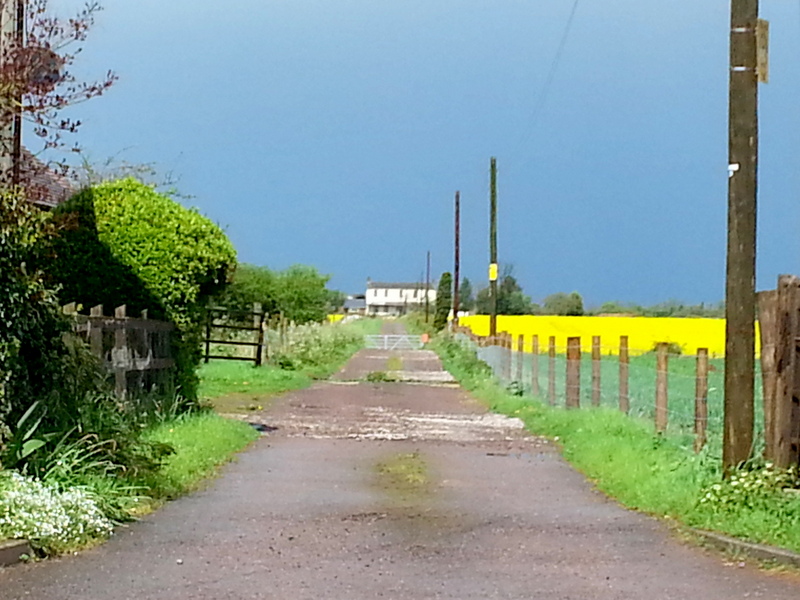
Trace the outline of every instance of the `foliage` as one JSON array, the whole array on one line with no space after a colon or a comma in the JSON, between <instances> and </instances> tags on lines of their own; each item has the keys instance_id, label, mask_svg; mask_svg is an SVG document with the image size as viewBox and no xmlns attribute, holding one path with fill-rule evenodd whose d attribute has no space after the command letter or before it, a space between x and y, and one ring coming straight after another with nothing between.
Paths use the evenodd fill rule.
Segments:
<instances>
[{"instance_id":1,"label":"foliage","mask_svg":"<svg viewBox=\"0 0 800 600\"><path fill-rule=\"evenodd\" d=\"M101 440L114 442L106 445L107 457L116 464L135 463L142 455L134 442L146 417L113 396L107 384L107 376L98 359L92 355L83 343L69 333L70 324L61 311L55 295L47 286L41 271L35 265L45 263L50 231L47 217L17 195L5 195L0 202L0 315L4 325L0 330L0 418L6 423L0 432L0 462L7 466L17 466L39 474L43 463L61 440L71 441L93 432Z\"/></svg>"},{"instance_id":2,"label":"foliage","mask_svg":"<svg viewBox=\"0 0 800 600\"><path fill-rule=\"evenodd\" d=\"M259 436L248 424L222 418L210 412L193 412L170 417L144 430L139 441L144 447L170 449L161 455L157 469L127 471L104 459L107 444L88 436L78 441L61 444L52 454L43 477L39 479L24 476L14 471L0 471L0 538L27 538L41 552L51 554L78 549L96 540L103 540L111 534L114 521L129 520L145 512L162 500L174 498L195 489L200 482L214 473L217 467L230 459L233 455Z\"/></svg>"},{"instance_id":3,"label":"foliage","mask_svg":"<svg viewBox=\"0 0 800 600\"><path fill-rule=\"evenodd\" d=\"M107 537L112 533L113 525L103 514L91 494L78 488L59 489L55 486L24 476L12 471L0 472L0 536L13 539L21 538L29 540L36 548L46 553L53 553L87 544L93 539Z\"/></svg>"},{"instance_id":4,"label":"foliage","mask_svg":"<svg viewBox=\"0 0 800 600\"><path fill-rule=\"evenodd\" d=\"M236 453L258 438L258 433L247 423L224 418L210 411L188 413L149 429L143 435L143 441L153 444L166 445L174 449L173 453L165 459L162 468L156 472L145 472L131 481L146 489L149 496L156 500L172 499L196 489L200 482L213 474L219 466L225 463Z\"/></svg>"},{"instance_id":5,"label":"foliage","mask_svg":"<svg viewBox=\"0 0 800 600\"><path fill-rule=\"evenodd\" d=\"M435 330L440 331L446 327L449 314L452 308L452 275L448 272L444 272L441 277L438 286L435 304L433 326Z\"/></svg>"},{"instance_id":6,"label":"foliage","mask_svg":"<svg viewBox=\"0 0 800 600\"><path fill-rule=\"evenodd\" d=\"M345 325L312 323L304 325L290 326L283 335L273 331L269 332L270 345L278 349L271 358L274 364L289 370L305 370L315 373L328 371L332 365L339 363L353 354L363 343L363 333Z\"/></svg>"},{"instance_id":7,"label":"foliage","mask_svg":"<svg viewBox=\"0 0 800 600\"><path fill-rule=\"evenodd\" d=\"M331 313L335 313L342 309L347 299L347 294L338 290L328 290L327 297L327 303L326 312Z\"/></svg>"},{"instance_id":8,"label":"foliage","mask_svg":"<svg viewBox=\"0 0 800 600\"><path fill-rule=\"evenodd\" d=\"M590 311L590 314L607 315L625 315L664 318L691 317L706 318L722 318L726 315L724 302L713 304L700 303L696 305L686 304L676 300L669 300L650 306L643 306L636 304L613 302L603 303L600 307Z\"/></svg>"},{"instance_id":9,"label":"foliage","mask_svg":"<svg viewBox=\"0 0 800 600\"><path fill-rule=\"evenodd\" d=\"M285 319L300 324L323 321L330 310L343 302L339 294L325 288L330 276L322 275L313 267L301 265L295 265L283 271L274 271L266 267L241 264L234 273L232 283L215 299L216 303L228 309L233 313L245 313L251 311L254 303L261 303L264 310L269 314L282 313Z\"/></svg>"},{"instance_id":10,"label":"foliage","mask_svg":"<svg viewBox=\"0 0 800 600\"><path fill-rule=\"evenodd\" d=\"M166 318L179 326L175 351L178 364L178 386L185 398L194 399L196 382L194 372L199 360L199 337L204 308L209 298L224 286L236 260L235 249L220 228L195 210L185 208L173 200L131 178L86 189L57 209L56 214L61 230L53 245L54 258L48 269L51 278L63 288L59 294L63 303L74 302L87 306L102 304L109 308L125 304L132 314L147 309L151 318Z\"/></svg>"},{"instance_id":11,"label":"foliage","mask_svg":"<svg viewBox=\"0 0 800 600\"><path fill-rule=\"evenodd\" d=\"M103 94L118 78L110 71L102 78L93 82L79 82L70 70L101 8L98 2L89 2L72 18L59 18L49 11L48 0L27 0L23 5L23 29L18 38L13 31L6 33L1 45L3 49L0 64L0 86L5 97L16 98L16 102L5 102L0 110L0 121L4 126L12 121L18 114L33 124L33 131L45 149L64 147L63 134L76 132L81 123L62 114L65 108ZM33 196L44 193L31 182L39 173L29 173L29 195ZM28 161L24 168L28 171L47 168ZM5 181L0 184L8 186L10 173L0 175ZM12 148L4 148L3 152L10 153Z\"/></svg>"},{"instance_id":12,"label":"foliage","mask_svg":"<svg viewBox=\"0 0 800 600\"><path fill-rule=\"evenodd\" d=\"M144 489L131 483L129 478L144 472L143 468L152 473L157 472L164 458L173 452L172 447L135 440L141 448L149 450L146 457L147 466L142 459L129 460L127 464L120 464L117 441L112 438L103 440L93 433L77 439L66 436L39 462L40 466L35 470L41 481L63 489L78 488L89 492L104 515L113 521L120 522L132 520L132 515L146 499Z\"/></svg>"},{"instance_id":13,"label":"foliage","mask_svg":"<svg viewBox=\"0 0 800 600\"><path fill-rule=\"evenodd\" d=\"M793 488L798 482L796 469L786 471L777 469L770 463L766 463L763 468L749 470L745 469L734 473L729 477L704 488L699 503L715 513L736 513L743 509L768 510L796 508L796 503L784 492L788 488ZM800 519L800 515L794 515L795 520Z\"/></svg>"},{"instance_id":14,"label":"foliage","mask_svg":"<svg viewBox=\"0 0 800 600\"><path fill-rule=\"evenodd\" d=\"M418 308L410 311L402 317L402 319L406 326L408 332L417 335L427 334L430 336L436 333L429 316L425 314L424 308Z\"/></svg>"},{"instance_id":15,"label":"foliage","mask_svg":"<svg viewBox=\"0 0 800 600\"><path fill-rule=\"evenodd\" d=\"M3 428L2 422L16 423L30 406L49 391L58 388L66 352L61 336L69 329L69 324L62 314L54 293L46 284L41 272L35 266L43 261L43 242L49 234L47 217L16 193L0 194L0 324L0 441L0 447L9 430Z\"/></svg>"},{"instance_id":16,"label":"foliage","mask_svg":"<svg viewBox=\"0 0 800 600\"><path fill-rule=\"evenodd\" d=\"M217 408L226 412L234 412L241 407L241 403L252 400L251 405L259 406L266 398L288 391L304 388L311 384L311 378L301 371L285 370L275 365L267 364L257 368L250 363L217 360L213 360L202 366L199 372L200 380L199 395L202 400L211 402ZM237 396L235 406L231 407L229 402L217 404L216 400L228 396Z\"/></svg>"},{"instance_id":17,"label":"foliage","mask_svg":"<svg viewBox=\"0 0 800 600\"><path fill-rule=\"evenodd\" d=\"M543 304L543 313L549 315L572 316L582 316L584 313L583 299L579 293L575 292L568 294L560 292L546 297Z\"/></svg>"},{"instance_id":18,"label":"foliage","mask_svg":"<svg viewBox=\"0 0 800 600\"><path fill-rule=\"evenodd\" d=\"M534 310L530 297L525 294L513 274L513 265L505 265L498 281L497 300L497 315L520 315L529 314ZM486 287L479 290L476 299L476 313L481 314L491 314L491 287Z\"/></svg>"},{"instance_id":19,"label":"foliage","mask_svg":"<svg viewBox=\"0 0 800 600\"><path fill-rule=\"evenodd\" d=\"M385 371L372 371L367 373L364 379L366 382L375 383L388 383L396 381L396 377L390 373L388 373Z\"/></svg>"},{"instance_id":20,"label":"foliage","mask_svg":"<svg viewBox=\"0 0 800 600\"><path fill-rule=\"evenodd\" d=\"M303 324L324 321L327 314L328 304L330 293L325 287L331 276L320 274L314 267L302 265L294 265L277 275L277 291L276 295L279 310L283 312L285 318L298 324Z\"/></svg>"},{"instance_id":21,"label":"foliage","mask_svg":"<svg viewBox=\"0 0 800 600\"><path fill-rule=\"evenodd\" d=\"M464 277L459 287L459 310L469 312L475 309L475 300L473 287L471 281L466 277Z\"/></svg>"},{"instance_id":22,"label":"foliage","mask_svg":"<svg viewBox=\"0 0 800 600\"><path fill-rule=\"evenodd\" d=\"M231 283L214 299L214 303L225 308L234 316L251 313L254 303L260 303L267 314L277 313L277 301L276 292L277 286L276 275L270 268L240 263L234 272Z\"/></svg>"}]
</instances>

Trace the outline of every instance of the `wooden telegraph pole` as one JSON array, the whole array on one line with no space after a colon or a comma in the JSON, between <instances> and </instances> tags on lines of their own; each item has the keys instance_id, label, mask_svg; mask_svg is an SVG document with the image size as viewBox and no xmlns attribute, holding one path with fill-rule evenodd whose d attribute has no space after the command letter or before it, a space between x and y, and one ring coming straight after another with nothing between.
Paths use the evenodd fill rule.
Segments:
<instances>
[{"instance_id":1,"label":"wooden telegraph pole","mask_svg":"<svg viewBox=\"0 0 800 600\"><path fill-rule=\"evenodd\" d=\"M454 282L453 305L453 324L458 326L458 319L460 303L460 212L460 192L456 190L455 197L455 221L454 254Z\"/></svg>"},{"instance_id":2,"label":"wooden telegraph pole","mask_svg":"<svg viewBox=\"0 0 800 600\"><path fill-rule=\"evenodd\" d=\"M498 287L497 283L498 275L497 238L497 175L496 158L492 156L490 166L490 266L489 270L490 290L490 337L493 341L497 334L497 301Z\"/></svg>"},{"instance_id":3,"label":"wooden telegraph pole","mask_svg":"<svg viewBox=\"0 0 800 600\"><path fill-rule=\"evenodd\" d=\"M11 96L2 99L3 104L0 112L0 165L3 181L6 185L19 183L20 174L22 116L17 105L21 102L21 96L15 90ZM0 57L5 61L14 45L20 47L24 41L24 30L25 4L23 0L0 0Z\"/></svg>"},{"instance_id":4,"label":"wooden telegraph pole","mask_svg":"<svg viewBox=\"0 0 800 600\"><path fill-rule=\"evenodd\" d=\"M759 34L759 0L731 0L730 85L729 108L729 172L726 292L726 333L723 465L726 470L736 468L750 457L753 443L754 411L755 323L756 300L755 289L758 139L758 80L766 81L767 73L765 55L759 60L759 46L765 49L765 41Z\"/></svg>"},{"instance_id":5,"label":"wooden telegraph pole","mask_svg":"<svg viewBox=\"0 0 800 600\"><path fill-rule=\"evenodd\" d=\"M427 252L426 267L426 273L425 296L425 321L426 325L429 321L430 305L429 297L430 287L430 277L431 259L431 255L430 251Z\"/></svg>"}]
</instances>

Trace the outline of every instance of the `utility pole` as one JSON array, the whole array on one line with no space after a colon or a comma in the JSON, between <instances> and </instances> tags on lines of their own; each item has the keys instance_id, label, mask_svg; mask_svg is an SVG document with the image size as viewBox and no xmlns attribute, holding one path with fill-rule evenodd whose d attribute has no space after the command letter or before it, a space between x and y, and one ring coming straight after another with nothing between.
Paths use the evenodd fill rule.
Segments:
<instances>
[{"instance_id":1,"label":"utility pole","mask_svg":"<svg viewBox=\"0 0 800 600\"><path fill-rule=\"evenodd\" d=\"M455 197L455 227L454 250L454 282L453 305L453 324L458 325L460 301L460 210L460 192L456 190Z\"/></svg>"},{"instance_id":2,"label":"utility pole","mask_svg":"<svg viewBox=\"0 0 800 600\"><path fill-rule=\"evenodd\" d=\"M430 275L431 255L430 251L427 252L426 271L425 300L425 323L427 324L429 321L429 312L430 304L429 300L430 284Z\"/></svg>"},{"instance_id":3,"label":"utility pole","mask_svg":"<svg viewBox=\"0 0 800 600\"><path fill-rule=\"evenodd\" d=\"M490 291L490 338L495 339L497 332L497 297L498 291L497 280L498 276L497 251L497 175L496 158L492 156L490 166L490 265L489 269Z\"/></svg>"},{"instance_id":4,"label":"utility pole","mask_svg":"<svg viewBox=\"0 0 800 600\"><path fill-rule=\"evenodd\" d=\"M13 98L7 95L10 90L4 90L0 112L0 169L3 183L10 184L13 168L14 124ZM2 0L0 7L0 60L6 61L9 57L12 44L15 38L16 16L16 0Z\"/></svg>"},{"instance_id":5,"label":"utility pole","mask_svg":"<svg viewBox=\"0 0 800 600\"><path fill-rule=\"evenodd\" d=\"M755 288L758 138L758 108L759 58L758 54L759 0L731 0L731 31L730 54L728 230L726 282L726 351L725 360L723 466L729 472L750 458L753 441L754 417L755 320L756 302Z\"/></svg>"},{"instance_id":6,"label":"utility pole","mask_svg":"<svg viewBox=\"0 0 800 600\"><path fill-rule=\"evenodd\" d=\"M15 187L21 184L22 140L22 96L21 91L18 91L14 99L15 104L14 109L13 134L13 155L12 182ZM16 47L21 49L25 41L24 37L25 25L25 0L15 0L16 9L14 38Z\"/></svg>"},{"instance_id":7,"label":"utility pole","mask_svg":"<svg viewBox=\"0 0 800 600\"><path fill-rule=\"evenodd\" d=\"M0 176L4 185L16 185L20 182L21 142L22 118L19 106L21 102L20 91L8 88L3 90L2 107L0 111ZM0 60L9 61L14 46L21 48L24 41L25 0L0 0Z\"/></svg>"}]
</instances>

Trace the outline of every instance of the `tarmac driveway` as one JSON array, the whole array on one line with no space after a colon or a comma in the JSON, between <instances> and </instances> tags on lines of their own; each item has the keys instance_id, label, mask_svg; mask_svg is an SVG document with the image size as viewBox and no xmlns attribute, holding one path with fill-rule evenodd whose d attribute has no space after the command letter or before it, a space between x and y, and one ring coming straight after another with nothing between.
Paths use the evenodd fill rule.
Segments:
<instances>
[{"instance_id":1,"label":"tarmac driveway","mask_svg":"<svg viewBox=\"0 0 800 600\"><path fill-rule=\"evenodd\" d=\"M796 600L800 595L797 578L763 573L677 542L660 522L622 509L601 495L565 463L549 442L526 435L517 421L488 414L458 388L407 384L340 383L324 383L288 396L254 419L279 429L258 441L203 491L177 501L137 523L121 529L109 543L76 556L0 571L0 598L56 600L311 599L360 600L381 598L411 600L434 599L699 599L757 598ZM350 365L356 370L363 354ZM436 365L434 360L414 364Z\"/></svg>"}]
</instances>

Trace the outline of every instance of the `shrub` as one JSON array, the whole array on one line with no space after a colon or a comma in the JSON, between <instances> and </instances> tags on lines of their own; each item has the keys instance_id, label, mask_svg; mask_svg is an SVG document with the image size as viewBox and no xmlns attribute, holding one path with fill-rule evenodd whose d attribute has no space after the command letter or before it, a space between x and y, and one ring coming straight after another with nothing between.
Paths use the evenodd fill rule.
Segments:
<instances>
[{"instance_id":1,"label":"shrub","mask_svg":"<svg viewBox=\"0 0 800 600\"><path fill-rule=\"evenodd\" d=\"M224 287L236 261L235 251L230 241L220 228L195 210L186 208L148 186L133 179L125 179L86 189L58 208L56 216L60 227L60 234L53 245L54 255L50 275L61 287L61 302L75 302L88 306L102 304L111 307L125 304L133 313L147 309L151 317L168 319L178 326L175 351L178 368L178 386L185 397L194 399L196 392L195 370L199 360L200 325L207 299Z\"/></svg>"},{"instance_id":2,"label":"shrub","mask_svg":"<svg viewBox=\"0 0 800 600\"><path fill-rule=\"evenodd\" d=\"M106 518L90 494L77 488L71 488L62 491L55 487L30 478L26 478L15 472L0 472L0 536L13 539L27 539L37 548L46 553L52 553L86 544L93 539L108 537L113 532L113 524Z\"/></svg>"},{"instance_id":3,"label":"shrub","mask_svg":"<svg viewBox=\"0 0 800 600\"><path fill-rule=\"evenodd\" d=\"M560 292L551 295L545 298L543 309L545 314L568 316L580 316L584 315L583 299L579 293L575 292L568 294Z\"/></svg>"},{"instance_id":4,"label":"shrub","mask_svg":"<svg viewBox=\"0 0 800 600\"><path fill-rule=\"evenodd\" d=\"M288 328L282 341L278 332L269 331L270 346L278 349L272 357L273 362L285 369L291 369L296 370L320 367L330 365L348 356L363 342L363 334L347 326L314 324L300 325Z\"/></svg>"},{"instance_id":5,"label":"shrub","mask_svg":"<svg viewBox=\"0 0 800 600\"><path fill-rule=\"evenodd\" d=\"M0 447L8 431L1 422L15 423L35 400L56 387L66 350L61 336L70 326L61 313L53 290L46 285L41 272L35 266L42 262L42 243L48 234L47 217L18 194L6 192L0 195L0 324L0 440Z\"/></svg>"},{"instance_id":6,"label":"shrub","mask_svg":"<svg viewBox=\"0 0 800 600\"><path fill-rule=\"evenodd\" d=\"M452 275L448 272L444 272L439 283L435 304L435 310L433 324L434 330L441 331L447 324L447 319L452 306Z\"/></svg>"},{"instance_id":7,"label":"shrub","mask_svg":"<svg viewBox=\"0 0 800 600\"><path fill-rule=\"evenodd\" d=\"M237 269L233 276L233 281L215 301L226 308L235 315L250 312L254 303L260 303L268 314L282 313L286 320L300 324L323 321L327 315L333 295L326 287L329 276L320 274L314 267L302 265L294 265L283 271L274 271L266 267L242 264Z\"/></svg>"}]
</instances>

